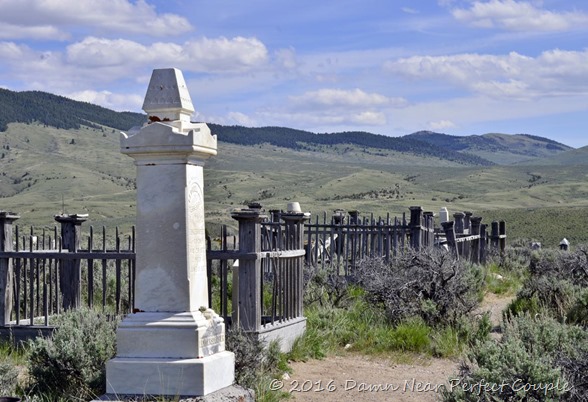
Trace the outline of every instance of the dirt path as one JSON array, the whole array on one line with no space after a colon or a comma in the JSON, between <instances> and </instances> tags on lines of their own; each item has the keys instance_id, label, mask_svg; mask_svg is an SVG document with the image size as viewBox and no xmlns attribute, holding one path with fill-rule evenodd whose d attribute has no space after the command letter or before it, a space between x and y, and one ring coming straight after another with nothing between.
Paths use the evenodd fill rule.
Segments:
<instances>
[{"instance_id":1,"label":"dirt path","mask_svg":"<svg viewBox=\"0 0 588 402\"><path fill-rule=\"evenodd\" d=\"M429 359L411 364L396 364L388 360L374 358L351 354L341 356L329 357L324 360L313 360L305 363L299 362L292 364L294 374L288 379L284 381L284 390L291 392L296 401L326 402L345 401L397 401L402 402L415 401L430 402L438 400L439 393L442 387L448 384L448 379L457 372L458 363L447 359Z\"/></svg>"},{"instance_id":2,"label":"dirt path","mask_svg":"<svg viewBox=\"0 0 588 402\"><path fill-rule=\"evenodd\" d=\"M345 353L340 356L331 356L323 360L313 360L306 362L292 362L293 373L290 377L275 385L292 394L295 401L324 402L349 401L362 401L369 402L384 401L407 402L411 401L428 402L438 401L442 386L449 386L449 380L458 373L459 362L446 359L425 359L417 360L410 364L398 364L386 359L368 357L352 353ZM501 313L513 297L501 297L488 293L478 311L490 311L490 318L494 327L501 323Z\"/></svg>"}]
</instances>

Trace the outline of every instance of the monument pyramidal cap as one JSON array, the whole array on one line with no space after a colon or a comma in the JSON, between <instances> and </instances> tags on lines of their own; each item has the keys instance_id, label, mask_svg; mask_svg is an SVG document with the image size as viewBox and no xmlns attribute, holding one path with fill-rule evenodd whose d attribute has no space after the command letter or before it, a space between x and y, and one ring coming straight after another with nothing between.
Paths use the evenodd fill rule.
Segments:
<instances>
[{"instance_id":1,"label":"monument pyramidal cap","mask_svg":"<svg viewBox=\"0 0 588 402\"><path fill-rule=\"evenodd\" d=\"M225 350L225 325L223 319L208 307L203 186L203 168L207 159L217 154L217 140L206 124L189 122L194 108L180 69L154 69L143 106L150 119L146 124L121 134L121 152L133 158L137 169L137 244L135 293L135 313L125 317L117 331L117 355L106 364L107 394L103 400L112 400L108 395L206 396L231 386L234 381L234 354Z\"/></svg>"}]
</instances>

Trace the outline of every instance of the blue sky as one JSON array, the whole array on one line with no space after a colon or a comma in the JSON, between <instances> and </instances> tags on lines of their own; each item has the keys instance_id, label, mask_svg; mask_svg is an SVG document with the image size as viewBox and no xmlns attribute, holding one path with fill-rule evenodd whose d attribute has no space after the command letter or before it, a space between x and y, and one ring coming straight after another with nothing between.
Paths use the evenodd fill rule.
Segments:
<instances>
[{"instance_id":1,"label":"blue sky","mask_svg":"<svg viewBox=\"0 0 588 402\"><path fill-rule=\"evenodd\" d=\"M296 0L0 0L0 87L16 90L42 90L120 110L140 111L152 69L174 67L182 69L196 109L195 120L231 125L262 126L283 126L319 132L365 131L399 137L423 129L455 135L483 134L488 132L525 133L546 137L574 147L588 146L588 3L584 0L418 0Z\"/></svg>"}]
</instances>

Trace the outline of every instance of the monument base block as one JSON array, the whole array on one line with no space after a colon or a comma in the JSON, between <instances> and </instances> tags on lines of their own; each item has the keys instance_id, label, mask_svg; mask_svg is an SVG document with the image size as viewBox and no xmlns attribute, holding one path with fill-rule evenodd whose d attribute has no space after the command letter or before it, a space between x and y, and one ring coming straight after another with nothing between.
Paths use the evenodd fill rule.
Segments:
<instances>
[{"instance_id":1,"label":"monument base block","mask_svg":"<svg viewBox=\"0 0 588 402\"><path fill-rule=\"evenodd\" d=\"M203 312L198 311L177 313L153 312L143 312L126 316L117 329L117 357L126 358L136 357L141 358L175 358L182 359L206 357L225 350L225 329L224 320L208 308Z\"/></svg>"},{"instance_id":2,"label":"monument base block","mask_svg":"<svg viewBox=\"0 0 588 402\"><path fill-rule=\"evenodd\" d=\"M107 362L107 394L138 395L181 396L203 396L232 385L234 381L234 356L232 352L225 351L203 358L182 359L166 358L124 358L116 357Z\"/></svg>"},{"instance_id":3,"label":"monument base block","mask_svg":"<svg viewBox=\"0 0 588 402\"><path fill-rule=\"evenodd\" d=\"M225 350L224 320L209 309L193 312L142 312L126 316L117 329L117 356L106 363L107 394L179 396L203 396L232 385L234 381L234 353Z\"/></svg>"}]
</instances>

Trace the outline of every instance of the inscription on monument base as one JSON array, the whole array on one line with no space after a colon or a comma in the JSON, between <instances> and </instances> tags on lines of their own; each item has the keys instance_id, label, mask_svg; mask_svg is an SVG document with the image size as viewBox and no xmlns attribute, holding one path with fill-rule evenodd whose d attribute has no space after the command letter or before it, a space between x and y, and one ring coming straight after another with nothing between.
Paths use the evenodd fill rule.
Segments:
<instances>
[{"instance_id":1,"label":"inscription on monument base","mask_svg":"<svg viewBox=\"0 0 588 402\"><path fill-rule=\"evenodd\" d=\"M213 355L220 352L225 351L225 327L224 322L216 320L209 320L210 326L198 329L198 357L200 358Z\"/></svg>"}]
</instances>

